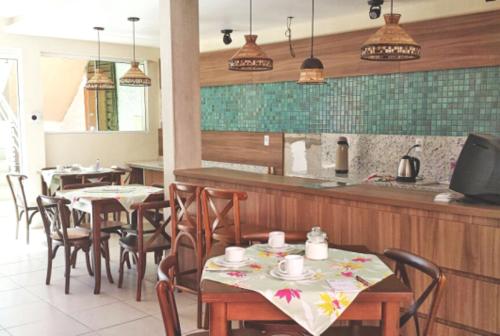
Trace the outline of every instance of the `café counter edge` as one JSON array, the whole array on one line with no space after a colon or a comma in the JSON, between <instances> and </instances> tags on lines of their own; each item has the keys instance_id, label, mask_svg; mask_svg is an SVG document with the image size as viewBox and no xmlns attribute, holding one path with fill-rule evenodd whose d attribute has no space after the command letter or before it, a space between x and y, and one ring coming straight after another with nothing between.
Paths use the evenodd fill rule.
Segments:
<instances>
[{"instance_id":1,"label":"caf\u00e9 counter edge","mask_svg":"<svg viewBox=\"0 0 500 336\"><path fill-rule=\"evenodd\" d=\"M447 286L438 315L437 334L458 335L493 335L498 332L500 324L500 237L500 206L480 204L450 203L438 203L433 201L436 192L403 189L362 184L330 188L317 188L318 184L325 181L306 178L260 174L219 168L198 168L173 171L177 181L195 183L202 186L240 190L248 192L248 200L241 203L241 219L244 226L254 224L286 230L307 229L319 225L327 234L331 243L342 245L365 245L376 254L382 254L385 248L401 248L429 259L442 267L448 279ZM417 294L424 289L425 279L412 276L412 283Z\"/></svg>"}]
</instances>

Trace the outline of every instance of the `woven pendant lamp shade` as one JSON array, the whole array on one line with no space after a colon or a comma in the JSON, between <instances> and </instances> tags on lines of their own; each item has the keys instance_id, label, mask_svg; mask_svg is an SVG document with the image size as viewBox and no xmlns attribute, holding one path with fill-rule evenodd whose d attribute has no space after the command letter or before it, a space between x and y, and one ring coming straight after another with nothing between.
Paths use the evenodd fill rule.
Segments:
<instances>
[{"instance_id":1,"label":"woven pendant lamp shade","mask_svg":"<svg viewBox=\"0 0 500 336\"><path fill-rule=\"evenodd\" d=\"M324 73L324 67L321 61L314 57L310 57L305 60L302 64L300 71L299 80L296 82L299 84L325 84Z\"/></svg>"},{"instance_id":2,"label":"woven pendant lamp shade","mask_svg":"<svg viewBox=\"0 0 500 336\"><path fill-rule=\"evenodd\" d=\"M120 85L125 86L142 87L147 86L151 86L151 79L147 76L144 73L139 67L139 62L131 62L131 67L120 79Z\"/></svg>"},{"instance_id":3,"label":"woven pendant lamp shade","mask_svg":"<svg viewBox=\"0 0 500 336\"><path fill-rule=\"evenodd\" d=\"M99 67L100 65L100 32L105 29L101 27L94 27L94 29L97 33L98 51L98 57L95 63L93 76L88 80L85 86L85 89L90 90L110 90L115 89L115 85L113 81L105 74L102 71Z\"/></svg>"},{"instance_id":4,"label":"woven pendant lamp shade","mask_svg":"<svg viewBox=\"0 0 500 336\"><path fill-rule=\"evenodd\" d=\"M399 24L401 16L400 14L385 14L384 19L386 24L381 28L364 43L361 49L361 59L373 61L403 61L420 59L421 53L421 47L413 39Z\"/></svg>"},{"instance_id":5,"label":"woven pendant lamp shade","mask_svg":"<svg viewBox=\"0 0 500 336\"><path fill-rule=\"evenodd\" d=\"M273 60L266 55L262 50L256 43L257 35L245 35L246 42L244 46L237 51L229 61L229 70L238 71L267 71L273 69Z\"/></svg>"}]
</instances>

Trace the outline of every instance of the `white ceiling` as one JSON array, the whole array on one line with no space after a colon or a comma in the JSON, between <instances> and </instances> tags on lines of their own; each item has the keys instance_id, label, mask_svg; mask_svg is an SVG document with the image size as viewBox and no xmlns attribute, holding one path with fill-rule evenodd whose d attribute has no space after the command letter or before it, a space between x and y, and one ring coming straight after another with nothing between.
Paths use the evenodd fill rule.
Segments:
<instances>
[{"instance_id":1,"label":"white ceiling","mask_svg":"<svg viewBox=\"0 0 500 336\"><path fill-rule=\"evenodd\" d=\"M142 19L137 25L137 43L146 46L159 46L158 22L161 16L158 12L158 2L167 0L1 0L0 29L8 33L87 40L95 40L95 33L91 27L98 25L103 26L107 29L102 35L103 41L129 44L131 40L131 25L126 19L130 16L137 16ZM202 50L220 49L226 47L222 44L220 30L224 28L236 29L231 47L241 45L242 35L248 31L249 0L200 0L200 40ZM254 0L254 31L260 35L259 42L271 42L283 40L287 16L294 16L294 37L309 36L310 0ZM368 6L366 0L316 0L317 32L321 34L363 28L382 24L382 19L373 21L368 19ZM500 1L486 3L482 0L395 0L395 9L403 14L406 22L430 18L454 15L500 8ZM388 10L390 0L386 0L384 11Z\"/></svg>"}]
</instances>

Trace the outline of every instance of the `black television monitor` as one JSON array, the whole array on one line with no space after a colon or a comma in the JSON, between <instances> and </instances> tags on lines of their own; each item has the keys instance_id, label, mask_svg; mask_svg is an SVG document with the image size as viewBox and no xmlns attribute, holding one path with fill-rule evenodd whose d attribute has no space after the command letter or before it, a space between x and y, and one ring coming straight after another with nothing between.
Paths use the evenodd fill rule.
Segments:
<instances>
[{"instance_id":1,"label":"black television monitor","mask_svg":"<svg viewBox=\"0 0 500 336\"><path fill-rule=\"evenodd\" d=\"M470 134L466 141L458 159L450 184L450 189L465 195L466 197L491 203L500 204L500 137L496 137L488 135L484 135Z\"/></svg>"}]
</instances>

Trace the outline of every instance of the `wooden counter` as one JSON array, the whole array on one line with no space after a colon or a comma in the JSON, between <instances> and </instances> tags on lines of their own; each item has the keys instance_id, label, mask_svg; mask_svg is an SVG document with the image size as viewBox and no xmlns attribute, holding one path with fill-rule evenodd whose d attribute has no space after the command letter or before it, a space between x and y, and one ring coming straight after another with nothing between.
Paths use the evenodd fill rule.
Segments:
<instances>
[{"instance_id":1,"label":"wooden counter","mask_svg":"<svg viewBox=\"0 0 500 336\"><path fill-rule=\"evenodd\" d=\"M448 280L446 291L440 308L436 335L455 336L489 335L500 335L500 206L463 204L459 203L445 204L432 202L435 193L394 188L360 185L332 188L314 188L320 180L258 174L215 168L201 168L175 171L176 180L196 183L207 186L245 190L250 198L242 204L242 221L286 229L308 229L318 224L328 233L330 241L336 244L350 245L364 245L377 253L382 253L385 248L394 247L405 249L434 261L445 270ZM420 292L426 283L422 276L413 276L415 291ZM409 323L412 327L407 330L405 335L413 335L413 325Z\"/></svg>"},{"instance_id":2,"label":"wooden counter","mask_svg":"<svg viewBox=\"0 0 500 336\"><path fill-rule=\"evenodd\" d=\"M163 161L142 161L138 162L130 162L126 164L132 169L131 180L135 183L147 185L163 185L164 181L163 165Z\"/></svg>"}]
</instances>

